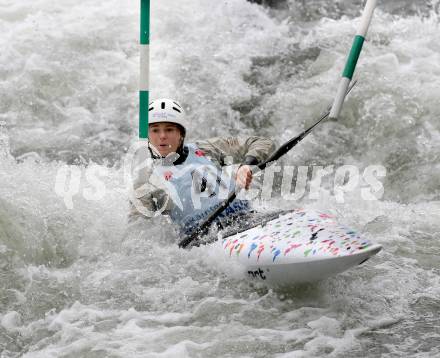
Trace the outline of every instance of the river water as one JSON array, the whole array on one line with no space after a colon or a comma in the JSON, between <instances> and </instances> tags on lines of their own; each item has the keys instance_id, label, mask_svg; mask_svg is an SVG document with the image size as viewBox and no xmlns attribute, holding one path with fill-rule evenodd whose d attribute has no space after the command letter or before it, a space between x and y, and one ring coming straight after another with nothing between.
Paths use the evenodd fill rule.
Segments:
<instances>
[{"instance_id":1,"label":"river water","mask_svg":"<svg viewBox=\"0 0 440 358\"><path fill-rule=\"evenodd\" d=\"M356 72L359 83L347 99L340 120L323 124L283 159L286 165L352 165L361 169L378 164L386 169L381 200L364 201L356 189L337 201L329 183L323 184L318 200L306 196L295 203L278 194L255 203L266 208L315 208L338 215L340 221L383 246L383 251L365 264L323 282L276 290L244 280L240 268L226 260L216 244L184 251L177 248L178 237L165 218L127 224L128 200L123 178L123 157L137 136L137 93L139 73L138 26L138 2L119 0L98 1L0 0L0 357L435 357L440 355L440 121L439 90L440 86L439 1L380 0ZM153 97L174 97L184 104L191 122L188 140L240 133L266 135L280 144L310 125L332 100L361 13L362 1L288 0L261 5L240 0L160 0L152 3L151 52L151 89ZM78 186L66 200L63 178L76 179ZM97 194L87 174L98 173L104 188Z\"/></svg>"}]
</instances>

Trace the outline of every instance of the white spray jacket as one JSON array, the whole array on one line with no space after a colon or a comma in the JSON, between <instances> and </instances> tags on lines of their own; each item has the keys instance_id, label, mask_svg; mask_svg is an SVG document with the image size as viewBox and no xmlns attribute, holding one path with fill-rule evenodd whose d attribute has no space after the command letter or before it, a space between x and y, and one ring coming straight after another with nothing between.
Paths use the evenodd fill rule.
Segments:
<instances>
[{"instance_id":1,"label":"white spray jacket","mask_svg":"<svg viewBox=\"0 0 440 358\"><path fill-rule=\"evenodd\" d=\"M137 152L134 160L135 164L132 173L132 191L130 196L131 208L129 217L131 221L139 216L152 217L162 214L168 214L175 223L182 227L190 228L203 219L221 203L235 187L235 180L230 165L239 164L255 164L266 159L274 149L274 144L270 139L253 136L251 137L241 137L213 138L186 145L187 156L183 162L178 160L178 155L174 153L162 159L154 159L151 152L146 146ZM236 199L225 211L223 215L230 215L248 209L247 203Z\"/></svg>"}]
</instances>

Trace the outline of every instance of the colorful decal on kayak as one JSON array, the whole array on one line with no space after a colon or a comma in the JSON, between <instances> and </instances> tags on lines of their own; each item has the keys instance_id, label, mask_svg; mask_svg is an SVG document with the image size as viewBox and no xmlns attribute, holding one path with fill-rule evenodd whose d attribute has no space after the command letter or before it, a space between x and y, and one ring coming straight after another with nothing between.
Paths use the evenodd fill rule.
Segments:
<instances>
[{"instance_id":1,"label":"colorful decal on kayak","mask_svg":"<svg viewBox=\"0 0 440 358\"><path fill-rule=\"evenodd\" d=\"M315 256L329 257L346 256L354 254L372 245L369 241L361 239L359 235L354 231L338 224L333 215L311 211L297 210L282 215L278 218L268 222L263 227L259 226L223 239L223 247L232 257L233 253L238 256L245 255L247 259L259 262L261 257L265 255L270 255L270 259L274 263L281 257L302 257L307 258Z\"/></svg>"}]
</instances>

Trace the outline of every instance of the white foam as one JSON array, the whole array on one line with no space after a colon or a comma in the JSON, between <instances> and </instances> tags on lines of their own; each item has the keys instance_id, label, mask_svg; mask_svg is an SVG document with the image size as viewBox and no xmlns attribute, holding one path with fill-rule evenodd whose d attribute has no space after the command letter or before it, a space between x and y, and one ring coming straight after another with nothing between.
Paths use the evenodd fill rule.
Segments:
<instances>
[{"instance_id":1,"label":"white foam","mask_svg":"<svg viewBox=\"0 0 440 358\"><path fill-rule=\"evenodd\" d=\"M362 350L362 343L378 346L378 355L390 352L406 357L415 348L391 341L385 346L377 337L377 330L386 329L390 337L410 334L413 341L427 341L426 352L436 353L425 333L420 312L434 313L439 293L438 258L439 206L438 198L439 106L438 16L392 16L378 8L356 71L362 79L346 102L340 121L321 126L285 158L288 163L320 162L365 165L381 163L388 168L384 201L362 202L356 192L346 196L345 204L337 203L326 186L319 201L305 200L299 205L335 214L346 224L385 246L381 253L358 268L326 282L279 292L249 285L215 245L186 251L176 248L177 237L166 220L142 221L127 226L128 204L119 166L96 164L107 169L105 197L91 202L81 194L88 184L80 187L81 193L73 197L71 212L53 188L58 170L75 159L88 158L119 163L125 147L136 138L138 66L138 6L129 1L73 1L25 0L0 7L0 56L1 120L6 122L10 150L20 161L0 160L0 244L2 300L2 327L22 336L27 345L7 348L27 357L55 357L64 355L143 356L244 356L269 355L291 357L345 356ZM152 1L151 90L153 97L175 97L183 102L191 120L190 139L235 133L269 135L283 142L298 133L330 103L358 22L349 16L298 24L289 12L274 19L266 9L242 0L220 2L212 0ZM269 206L289 208L296 204L274 199ZM87 159L74 166L84 177ZM252 109L246 118L246 105Z\"/></svg>"},{"instance_id":2,"label":"white foam","mask_svg":"<svg viewBox=\"0 0 440 358\"><path fill-rule=\"evenodd\" d=\"M1 324L5 330L6 329L9 332L16 330L21 324L22 322L21 316L18 312L14 311L11 311L2 316L1 320Z\"/></svg>"}]
</instances>

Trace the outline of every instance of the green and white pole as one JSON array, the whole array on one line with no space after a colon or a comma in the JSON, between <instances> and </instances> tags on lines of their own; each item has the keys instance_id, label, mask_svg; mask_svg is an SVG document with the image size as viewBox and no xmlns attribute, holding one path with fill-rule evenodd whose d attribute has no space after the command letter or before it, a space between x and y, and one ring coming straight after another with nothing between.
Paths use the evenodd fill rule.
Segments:
<instances>
[{"instance_id":1,"label":"green and white pole","mask_svg":"<svg viewBox=\"0 0 440 358\"><path fill-rule=\"evenodd\" d=\"M150 0L141 0L140 19L140 72L139 95L139 139L144 140L148 139L148 131L149 113L148 109L149 103L149 53L150 31Z\"/></svg>"},{"instance_id":2,"label":"green and white pole","mask_svg":"<svg viewBox=\"0 0 440 358\"><path fill-rule=\"evenodd\" d=\"M361 22L356 35L354 39L352 47L348 57L346 63L334 102L329 115L330 118L337 119L341 111L345 97L355 70L356 65L361 52L364 41L377 3L377 0L367 0L361 20Z\"/></svg>"}]
</instances>

